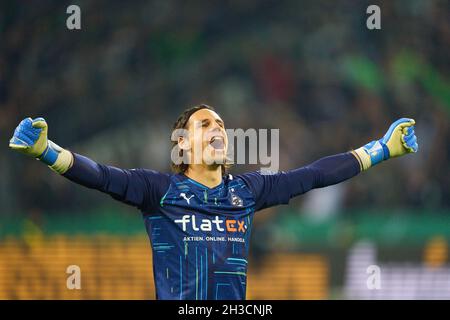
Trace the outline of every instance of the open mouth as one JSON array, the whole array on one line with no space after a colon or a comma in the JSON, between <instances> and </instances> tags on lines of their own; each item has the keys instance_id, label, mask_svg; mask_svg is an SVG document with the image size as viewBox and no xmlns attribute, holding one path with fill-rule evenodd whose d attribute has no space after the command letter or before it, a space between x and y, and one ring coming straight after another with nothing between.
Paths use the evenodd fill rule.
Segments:
<instances>
[{"instance_id":1,"label":"open mouth","mask_svg":"<svg viewBox=\"0 0 450 320\"><path fill-rule=\"evenodd\" d=\"M220 136L213 136L210 141L209 143L213 148L217 150L221 150L224 149L225 145L224 138Z\"/></svg>"}]
</instances>

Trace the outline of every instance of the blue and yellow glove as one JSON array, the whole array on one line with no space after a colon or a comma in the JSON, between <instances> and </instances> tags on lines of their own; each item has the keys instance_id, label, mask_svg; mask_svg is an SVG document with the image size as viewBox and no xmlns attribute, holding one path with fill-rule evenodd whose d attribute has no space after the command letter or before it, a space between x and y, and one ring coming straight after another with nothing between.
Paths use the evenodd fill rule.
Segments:
<instances>
[{"instance_id":1,"label":"blue and yellow glove","mask_svg":"<svg viewBox=\"0 0 450 320\"><path fill-rule=\"evenodd\" d=\"M45 163L53 170L61 174L65 173L72 166L73 157L72 153L58 146L47 138L48 126L44 118L39 118L33 119L27 118L22 120L15 130L14 134L9 143L9 147L17 151L37 159Z\"/></svg>"},{"instance_id":2,"label":"blue and yellow glove","mask_svg":"<svg viewBox=\"0 0 450 320\"><path fill-rule=\"evenodd\" d=\"M361 164L361 172L387 159L404 155L408 153L414 153L418 151L417 137L415 136L414 127L415 122L413 119L405 118L401 118L393 123L385 135L381 139L370 142L362 147L353 151L352 152Z\"/></svg>"}]
</instances>

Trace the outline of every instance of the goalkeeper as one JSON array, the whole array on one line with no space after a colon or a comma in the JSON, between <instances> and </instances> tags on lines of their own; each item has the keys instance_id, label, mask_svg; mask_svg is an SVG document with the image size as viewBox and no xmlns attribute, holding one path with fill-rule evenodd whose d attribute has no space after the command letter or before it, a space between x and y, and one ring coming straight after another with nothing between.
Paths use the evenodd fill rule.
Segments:
<instances>
[{"instance_id":1,"label":"goalkeeper","mask_svg":"<svg viewBox=\"0 0 450 320\"><path fill-rule=\"evenodd\" d=\"M300 168L264 176L259 172L251 172L235 176L226 173L225 161L228 142L223 119L208 105L200 105L184 111L175 123L174 129L184 129L189 134L178 136L174 143L178 151L187 161L172 165L175 173L168 174L146 169L121 169L97 163L86 157L60 147L47 138L48 126L44 118L24 119L16 129L8 145L13 149L37 159L49 166L54 171L74 182L109 194L115 199L137 207L141 211L153 251L153 271L157 299L245 299L250 234L254 213L265 208L288 203L290 199L312 189L324 187L344 181L386 160L418 151L413 119L403 118L394 122L383 137L352 151L326 157ZM200 149L200 162L191 161Z\"/></svg>"}]
</instances>

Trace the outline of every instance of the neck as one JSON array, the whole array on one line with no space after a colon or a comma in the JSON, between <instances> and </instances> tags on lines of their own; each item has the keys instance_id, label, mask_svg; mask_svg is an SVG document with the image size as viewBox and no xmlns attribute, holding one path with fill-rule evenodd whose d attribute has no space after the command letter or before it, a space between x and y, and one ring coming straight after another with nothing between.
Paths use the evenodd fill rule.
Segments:
<instances>
[{"instance_id":1,"label":"neck","mask_svg":"<svg viewBox=\"0 0 450 320\"><path fill-rule=\"evenodd\" d=\"M190 165L184 174L191 179L204 185L210 188L213 188L219 185L222 181L222 169L220 165L209 166L203 165Z\"/></svg>"}]
</instances>

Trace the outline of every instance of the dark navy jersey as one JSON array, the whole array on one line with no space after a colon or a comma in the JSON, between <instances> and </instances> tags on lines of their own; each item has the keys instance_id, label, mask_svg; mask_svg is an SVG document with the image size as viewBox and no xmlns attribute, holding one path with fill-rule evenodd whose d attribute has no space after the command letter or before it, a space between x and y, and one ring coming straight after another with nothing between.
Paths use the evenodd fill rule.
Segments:
<instances>
[{"instance_id":1,"label":"dark navy jersey","mask_svg":"<svg viewBox=\"0 0 450 320\"><path fill-rule=\"evenodd\" d=\"M127 170L99 164L85 157L74 154L74 163L64 176L75 182L110 194L113 198L137 207L141 210L153 252L153 269L157 299L188 299L192 300L213 299L245 299L250 235L255 211L272 206L288 203L291 198L314 188L335 184L359 173L359 163L353 155L346 153L321 159L308 166L286 172L264 175L258 172L252 172L236 176L226 175L218 186L209 188L189 178L183 174L167 174L145 169L135 169Z\"/></svg>"},{"instance_id":2,"label":"dark navy jersey","mask_svg":"<svg viewBox=\"0 0 450 320\"><path fill-rule=\"evenodd\" d=\"M145 224L152 244L153 254L154 274L158 299L228 299L245 298L250 234L255 208L255 198L250 189L241 178L228 175L216 188L209 188L180 174L168 176L169 185L158 206L144 213Z\"/></svg>"}]
</instances>

